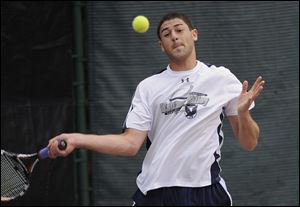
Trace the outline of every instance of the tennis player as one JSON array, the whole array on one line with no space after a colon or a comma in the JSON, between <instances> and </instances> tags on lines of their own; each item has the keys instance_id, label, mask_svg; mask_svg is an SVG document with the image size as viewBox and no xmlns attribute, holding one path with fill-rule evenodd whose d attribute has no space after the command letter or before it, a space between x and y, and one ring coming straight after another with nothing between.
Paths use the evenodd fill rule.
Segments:
<instances>
[{"instance_id":1,"label":"tennis player","mask_svg":"<svg viewBox=\"0 0 300 207\"><path fill-rule=\"evenodd\" d=\"M203 205L207 206L232 205L232 201L224 180L220 175L221 169L220 165L221 149L224 139L222 128L223 118L227 116L235 136L241 147L248 151L254 150L258 142L259 134L259 127L248 111L254 107L254 101L261 92L265 81L259 76L249 91L247 81L241 83L229 69L212 65L207 65L200 61L196 57L195 43L198 39L198 31L192 24L188 17L180 13L171 13L164 16L158 26L157 33L162 51L166 53L170 61L165 70L142 81L138 85L124 124L124 133L116 135L62 134L49 141L49 157L66 156L76 148L82 148L106 154L132 156L136 154L146 139L147 143L147 152L143 162L141 171L138 175L136 181L138 189L133 196L133 204L139 206L152 205L183 205ZM57 139L65 139L69 145L64 152L57 150Z\"/></svg>"}]
</instances>

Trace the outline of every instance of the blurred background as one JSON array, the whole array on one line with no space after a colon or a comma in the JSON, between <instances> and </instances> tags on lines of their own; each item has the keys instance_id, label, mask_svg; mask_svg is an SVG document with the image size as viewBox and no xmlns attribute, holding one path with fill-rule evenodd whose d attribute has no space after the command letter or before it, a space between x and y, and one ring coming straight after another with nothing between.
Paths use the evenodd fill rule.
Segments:
<instances>
[{"instance_id":1,"label":"blurred background","mask_svg":"<svg viewBox=\"0 0 300 207\"><path fill-rule=\"evenodd\" d=\"M13 152L32 153L47 145L49 139L63 132L79 132L100 134L120 133L136 86L143 79L162 70L168 63L167 57L161 52L156 34L156 28L162 16L171 11L183 12L188 15L199 31L199 39L197 43L197 56L200 61L229 68L241 81L247 80L252 84L258 75L262 75L266 81L264 90L257 100L252 115L261 127L260 141L255 151L247 152L241 149L234 138L227 120L224 120L225 141L222 150L222 174L233 199L233 205L274 206L299 205L299 1L112 1L1 1L1 148ZM40 162L34 170L31 187L25 196L4 205L65 205L132 206L131 196L137 188L135 180L140 169L146 149L144 145L136 157L122 157L99 154L83 150L78 150L68 157ZM142 34L134 32L131 26L132 19L138 15L146 15L151 23L148 32Z\"/></svg>"}]
</instances>

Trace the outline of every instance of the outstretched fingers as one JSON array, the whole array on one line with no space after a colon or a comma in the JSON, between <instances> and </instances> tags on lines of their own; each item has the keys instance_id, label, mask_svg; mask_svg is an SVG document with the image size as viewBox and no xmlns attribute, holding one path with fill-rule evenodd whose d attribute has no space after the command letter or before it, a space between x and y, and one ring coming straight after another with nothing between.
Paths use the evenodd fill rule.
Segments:
<instances>
[{"instance_id":1,"label":"outstretched fingers","mask_svg":"<svg viewBox=\"0 0 300 207\"><path fill-rule=\"evenodd\" d=\"M245 80L243 83L242 88L242 92L240 93L244 94L247 93L248 89L248 81Z\"/></svg>"},{"instance_id":2,"label":"outstretched fingers","mask_svg":"<svg viewBox=\"0 0 300 207\"><path fill-rule=\"evenodd\" d=\"M253 93L253 99L257 99L255 98L260 95L260 94L263 89L264 84L265 82L261 76L259 76L256 80L254 84L251 89Z\"/></svg>"}]
</instances>

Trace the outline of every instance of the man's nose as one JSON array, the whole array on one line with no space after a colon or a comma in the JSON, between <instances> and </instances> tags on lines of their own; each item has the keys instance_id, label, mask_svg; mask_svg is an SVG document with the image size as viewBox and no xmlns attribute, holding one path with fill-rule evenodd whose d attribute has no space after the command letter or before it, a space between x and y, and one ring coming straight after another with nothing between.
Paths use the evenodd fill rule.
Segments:
<instances>
[{"instance_id":1,"label":"man's nose","mask_svg":"<svg viewBox=\"0 0 300 207\"><path fill-rule=\"evenodd\" d=\"M171 37L173 41L179 40L178 39L178 37L175 31L171 31Z\"/></svg>"}]
</instances>

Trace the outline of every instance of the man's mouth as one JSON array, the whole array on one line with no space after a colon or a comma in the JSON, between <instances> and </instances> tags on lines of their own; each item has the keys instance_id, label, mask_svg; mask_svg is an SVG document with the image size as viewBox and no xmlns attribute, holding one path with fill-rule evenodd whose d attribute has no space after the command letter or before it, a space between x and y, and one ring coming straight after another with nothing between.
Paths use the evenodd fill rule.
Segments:
<instances>
[{"instance_id":1,"label":"man's mouth","mask_svg":"<svg viewBox=\"0 0 300 207\"><path fill-rule=\"evenodd\" d=\"M173 47L173 49L175 49L179 47L183 46L183 44L174 44Z\"/></svg>"}]
</instances>

